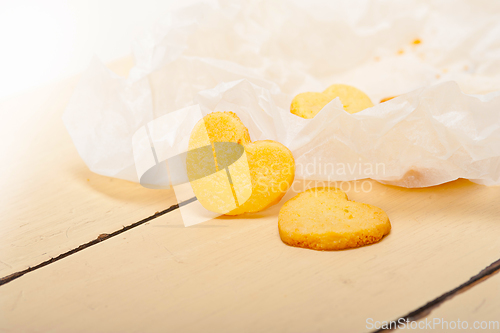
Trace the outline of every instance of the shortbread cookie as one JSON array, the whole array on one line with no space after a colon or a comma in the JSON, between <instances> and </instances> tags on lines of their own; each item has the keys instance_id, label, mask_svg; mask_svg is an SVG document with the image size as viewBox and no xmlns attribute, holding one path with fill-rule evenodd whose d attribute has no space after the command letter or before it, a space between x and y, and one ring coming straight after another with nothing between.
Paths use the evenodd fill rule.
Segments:
<instances>
[{"instance_id":1,"label":"shortbread cookie","mask_svg":"<svg viewBox=\"0 0 500 333\"><path fill-rule=\"evenodd\" d=\"M321 93L313 92L308 92L299 94L292 100L290 112L304 118L309 119L313 118L321 109L334 99L338 97L342 103L345 111L352 114L363 110L370 107L374 106L369 97L357 88L348 85L340 84L334 84Z\"/></svg>"},{"instance_id":2,"label":"shortbread cookie","mask_svg":"<svg viewBox=\"0 0 500 333\"><path fill-rule=\"evenodd\" d=\"M276 203L281 199L293 182L295 171L295 164L292 153L283 145L277 142L268 140L251 142L247 129L236 115L231 112L215 112L206 116L197 123L190 136L189 149L186 164L191 186L197 198L206 209L228 215L235 215L260 211ZM243 151L231 148L218 149L220 142L234 142L242 145ZM214 162L207 158L208 154L201 148L212 146Z\"/></svg>"},{"instance_id":3,"label":"shortbread cookie","mask_svg":"<svg viewBox=\"0 0 500 333\"><path fill-rule=\"evenodd\" d=\"M279 142L268 140L264 140L251 143L244 146L247 155L248 163L250 170L252 186L252 194L250 198L236 209L225 215L238 215L247 212L257 212L266 208L279 202L293 182L295 171L295 163L291 151Z\"/></svg>"},{"instance_id":4,"label":"shortbread cookie","mask_svg":"<svg viewBox=\"0 0 500 333\"><path fill-rule=\"evenodd\" d=\"M213 112L206 116L196 124L191 133L189 144L189 148L190 150L208 145L212 142L234 142L244 145L251 142L248 130L244 125L236 114L232 112Z\"/></svg>"},{"instance_id":5,"label":"shortbread cookie","mask_svg":"<svg viewBox=\"0 0 500 333\"><path fill-rule=\"evenodd\" d=\"M349 201L346 194L339 189L330 187L321 187L307 190L299 194L285 203L279 213L278 226L280 236L283 242L289 245L317 250L339 250L358 247L377 242L390 232L391 224L385 212L380 208L367 204Z\"/></svg>"}]
</instances>

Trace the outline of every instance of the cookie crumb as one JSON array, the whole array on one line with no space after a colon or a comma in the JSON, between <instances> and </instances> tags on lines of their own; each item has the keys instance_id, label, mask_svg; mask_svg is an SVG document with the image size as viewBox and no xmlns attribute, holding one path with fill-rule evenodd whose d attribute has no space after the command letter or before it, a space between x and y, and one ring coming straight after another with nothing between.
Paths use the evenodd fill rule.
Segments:
<instances>
[{"instance_id":1,"label":"cookie crumb","mask_svg":"<svg viewBox=\"0 0 500 333\"><path fill-rule=\"evenodd\" d=\"M398 96L390 96L392 97L388 97L381 99L380 103L382 103L392 99Z\"/></svg>"},{"instance_id":2,"label":"cookie crumb","mask_svg":"<svg viewBox=\"0 0 500 333\"><path fill-rule=\"evenodd\" d=\"M100 234L97 238L97 240L101 241L107 239L109 236L109 234L103 233L104 234Z\"/></svg>"}]
</instances>

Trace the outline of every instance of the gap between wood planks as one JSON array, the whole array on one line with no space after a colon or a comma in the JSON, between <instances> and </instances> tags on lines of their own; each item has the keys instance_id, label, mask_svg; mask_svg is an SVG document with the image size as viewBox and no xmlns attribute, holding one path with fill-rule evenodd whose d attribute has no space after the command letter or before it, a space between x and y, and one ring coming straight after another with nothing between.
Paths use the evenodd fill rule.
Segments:
<instances>
[{"instance_id":1,"label":"gap between wood planks","mask_svg":"<svg viewBox=\"0 0 500 333\"><path fill-rule=\"evenodd\" d=\"M28 273L58 261L62 259L108 239L118 235L143 224L179 208L196 200L195 197L174 205L173 205L167 209L156 213L144 219L127 226L125 226L121 229L109 234L101 234L95 239L87 243L81 245L73 249L61 254L54 258L52 258L39 264L21 271L16 272L7 276L0 278L0 286L7 283L12 281Z\"/></svg>"},{"instance_id":2,"label":"gap between wood planks","mask_svg":"<svg viewBox=\"0 0 500 333\"><path fill-rule=\"evenodd\" d=\"M28 273L53 263L103 241L118 235L177 209L196 200L194 197L156 213L144 219L134 223L121 229L109 234L100 234L97 238L74 249L68 251L37 265L1 278L0 279L0 286L12 281ZM405 320L413 321L418 320L427 316L437 307L458 294L462 293L478 284L492 275L500 271L500 259L499 259L459 286L445 293L417 309L405 315L394 320L395 321L401 318ZM392 331L394 329L379 329L373 333L388 331Z\"/></svg>"},{"instance_id":3,"label":"gap between wood planks","mask_svg":"<svg viewBox=\"0 0 500 333\"><path fill-rule=\"evenodd\" d=\"M455 288L445 293L431 301L419 308L411 312L404 316L398 318L392 321L396 322L401 319L412 321L419 320L429 315L433 310L441 305L441 304L466 291L500 271L500 259L491 264L476 275L472 277L466 282ZM397 329L380 329L372 332L375 333L387 331L393 331Z\"/></svg>"}]
</instances>

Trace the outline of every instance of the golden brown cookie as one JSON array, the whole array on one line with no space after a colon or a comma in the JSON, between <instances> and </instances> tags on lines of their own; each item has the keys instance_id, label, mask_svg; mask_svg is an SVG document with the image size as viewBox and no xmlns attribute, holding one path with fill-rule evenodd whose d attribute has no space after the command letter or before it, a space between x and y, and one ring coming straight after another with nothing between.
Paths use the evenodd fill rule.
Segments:
<instances>
[{"instance_id":1,"label":"golden brown cookie","mask_svg":"<svg viewBox=\"0 0 500 333\"><path fill-rule=\"evenodd\" d=\"M369 97L357 88L348 85L340 84L334 84L321 93L313 92L307 92L299 94L292 100L290 112L304 118L309 119L313 118L321 109L334 99L338 97L342 103L345 111L352 114L363 110L370 107L374 106Z\"/></svg>"},{"instance_id":2,"label":"golden brown cookie","mask_svg":"<svg viewBox=\"0 0 500 333\"><path fill-rule=\"evenodd\" d=\"M247 129L236 115L231 112L215 112L206 116L196 124L190 136L188 157L186 162L191 186L197 198L206 209L228 215L237 215L245 213L257 212L277 203L281 199L293 182L295 171L295 164L292 153L281 143L269 140L251 142ZM244 153L229 149L217 150L217 144L221 142L232 142L242 144ZM207 158L208 154L201 148L211 146L215 163Z\"/></svg>"},{"instance_id":3,"label":"golden brown cookie","mask_svg":"<svg viewBox=\"0 0 500 333\"><path fill-rule=\"evenodd\" d=\"M268 140L263 140L250 143L244 146L247 155L248 163L250 170L252 186L252 195L247 201L237 208L225 215L238 215L247 212L257 212L266 208L279 202L293 182L295 171L295 163L291 151L279 142Z\"/></svg>"},{"instance_id":4,"label":"golden brown cookie","mask_svg":"<svg viewBox=\"0 0 500 333\"><path fill-rule=\"evenodd\" d=\"M336 188L328 187L321 187L307 190L299 194L285 203L279 212L278 227L280 236L283 242L289 245L317 250L339 250L359 247L377 242L390 232L391 226L389 219L383 210L374 206L349 200L344 192Z\"/></svg>"}]
</instances>

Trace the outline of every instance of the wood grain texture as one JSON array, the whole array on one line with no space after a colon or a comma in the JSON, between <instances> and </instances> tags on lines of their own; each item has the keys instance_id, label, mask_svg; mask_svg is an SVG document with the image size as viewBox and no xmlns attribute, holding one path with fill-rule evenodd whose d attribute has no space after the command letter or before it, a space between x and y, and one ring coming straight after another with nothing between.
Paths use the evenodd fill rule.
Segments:
<instances>
[{"instance_id":1,"label":"wood grain texture","mask_svg":"<svg viewBox=\"0 0 500 333\"><path fill-rule=\"evenodd\" d=\"M26 275L0 287L0 331L13 332L216 332L276 332L367 332L366 319L390 320L406 314L466 281L500 256L500 188L486 187L460 180L447 184L425 189L403 189L370 181L363 184L373 187L368 193L360 191L362 181L343 184L351 199L379 206L387 212L392 223L392 232L379 243L358 249L335 252L320 252L289 247L279 240L277 225L278 205L260 213L239 217L221 217L200 225L184 228L178 210L174 211ZM0 232L0 276L6 275L35 264L146 217L175 203L172 191L146 190L137 185L92 174L78 156L59 118L76 82L76 78L0 102L0 111L7 121L0 124L1 153ZM491 278L444 303L431 316L489 319L498 308L498 273ZM132 64L129 58L111 67L124 76ZM302 190L301 182L296 182L295 191ZM294 195L292 190L284 200Z\"/></svg>"},{"instance_id":2,"label":"wood grain texture","mask_svg":"<svg viewBox=\"0 0 500 333\"><path fill-rule=\"evenodd\" d=\"M425 189L405 189L368 182L373 188L367 193L353 190L355 184L359 189L362 182L352 182L348 198L378 206L386 211L393 225L392 232L379 243L357 249L334 252L321 252L290 247L282 243L278 236L277 221L278 205L260 213L239 217L221 217L197 226L183 228L178 209L146 224L8 283L1 288L2 296L0 329L30 332L114 332L235 332L360 332L369 331L365 320L390 320L407 313L466 281L500 256L500 188L487 187L460 180L447 184ZM284 199L292 197L292 191Z\"/></svg>"},{"instance_id":3,"label":"wood grain texture","mask_svg":"<svg viewBox=\"0 0 500 333\"><path fill-rule=\"evenodd\" d=\"M464 332L466 326L471 331L500 332L500 272L498 272L473 287L457 295L434 310L425 318L421 319L418 323L422 327L432 324L433 330L441 332L456 332L459 325ZM458 320L468 323L458 323Z\"/></svg>"},{"instance_id":4,"label":"wood grain texture","mask_svg":"<svg viewBox=\"0 0 500 333\"><path fill-rule=\"evenodd\" d=\"M0 186L0 276L5 276L47 260L98 237L101 233L109 233L163 210L176 203L172 191L151 191L133 183L96 175L89 171L79 156L61 120L61 116L75 86L78 81L77 77L37 89L26 94L13 97L0 103L0 112L4 120L0 125L0 156L2 156ZM132 64L131 58L125 58L109 66L119 74L125 75Z\"/></svg>"}]
</instances>

